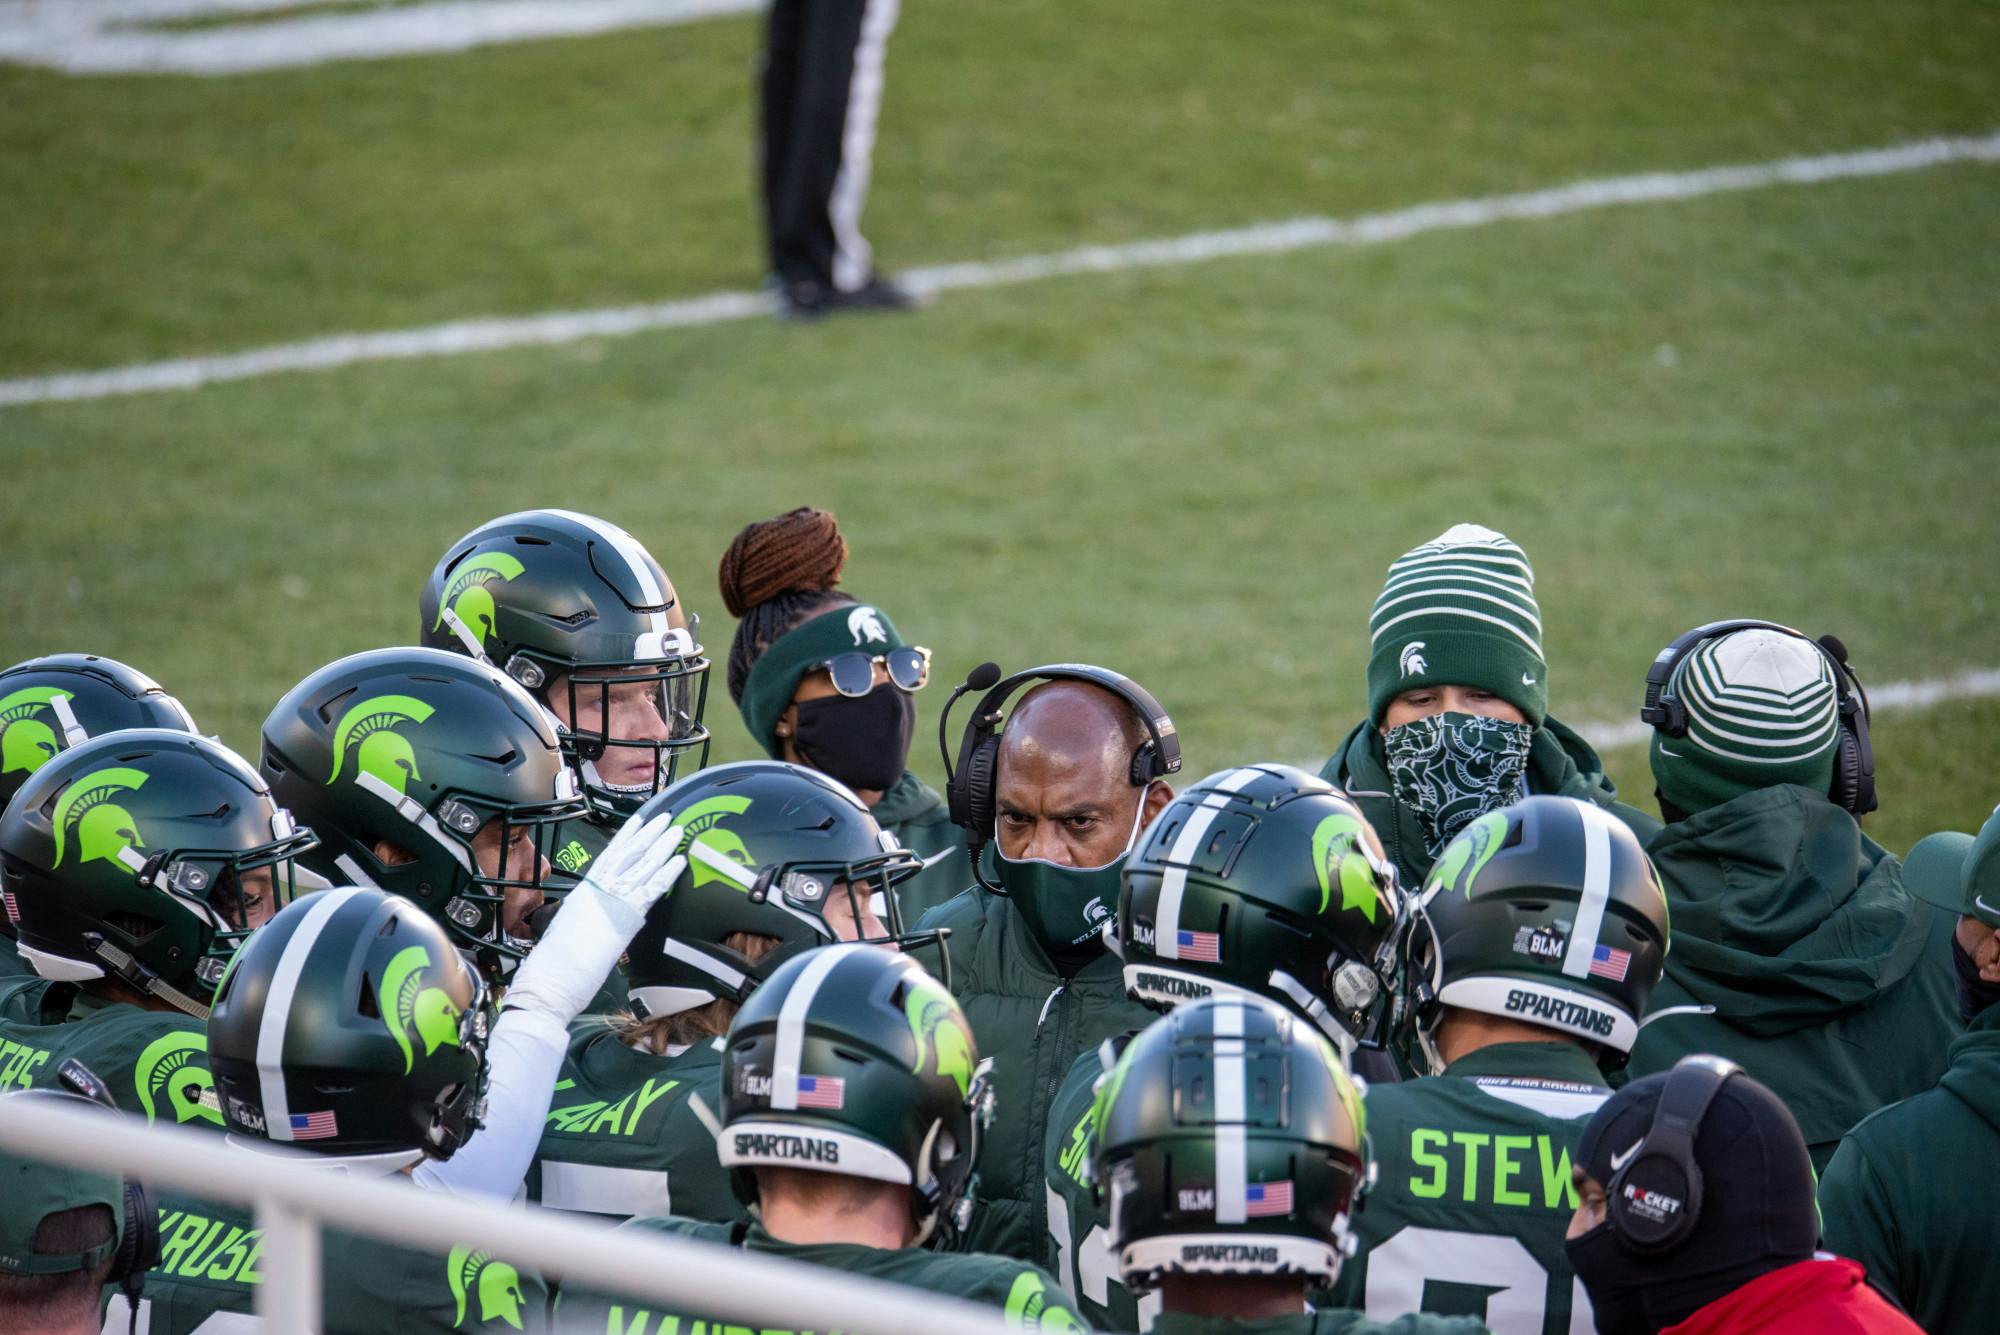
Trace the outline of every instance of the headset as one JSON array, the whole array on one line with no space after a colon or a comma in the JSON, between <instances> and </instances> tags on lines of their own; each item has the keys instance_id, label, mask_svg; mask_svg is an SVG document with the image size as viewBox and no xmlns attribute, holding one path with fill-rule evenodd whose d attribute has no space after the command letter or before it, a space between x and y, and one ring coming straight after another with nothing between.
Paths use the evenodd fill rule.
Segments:
<instances>
[{"instance_id":1,"label":"headset","mask_svg":"<svg viewBox=\"0 0 2000 1335\"><path fill-rule=\"evenodd\" d=\"M1766 629L1796 637L1814 646L1829 663L1836 686L1839 718L1839 740L1829 800L1857 817L1878 809L1874 758L1869 734L1870 712L1869 703L1842 641L1830 634L1814 639L1791 627L1754 618L1712 622L1695 628L1678 637L1657 655L1647 673L1640 719L1667 737L1685 737L1689 726L1685 704L1668 689L1682 661L1703 642L1743 629Z\"/></svg>"},{"instance_id":2,"label":"headset","mask_svg":"<svg viewBox=\"0 0 2000 1335\"><path fill-rule=\"evenodd\" d=\"M1739 1064L1717 1056L1698 1054L1680 1058L1668 1076L1650 1125L1640 1142L1624 1152L1626 1157L1607 1185L1607 1216L1616 1236L1631 1251L1651 1255L1667 1253L1685 1242L1698 1223L1702 1200L1702 1176L1693 1148L1704 1117L1728 1080L1744 1073Z\"/></svg>"},{"instance_id":3,"label":"headset","mask_svg":"<svg viewBox=\"0 0 2000 1335\"><path fill-rule=\"evenodd\" d=\"M1004 889L988 881L982 867L982 853L994 834L996 815L996 773L1002 712L1008 699L1028 682L1073 680L1095 685L1123 699L1144 725L1149 738L1134 751L1129 767L1130 783L1137 788L1180 771L1182 760L1176 725L1158 701L1135 681L1110 669L1079 663L1049 664L1003 678L997 665L989 661L974 668L948 699L939 721L939 745L946 772L946 790L950 820L967 831L967 849L976 879L987 889L1004 895ZM985 692L967 723L954 770L947 740L948 719L958 698L969 691Z\"/></svg>"},{"instance_id":4,"label":"headset","mask_svg":"<svg viewBox=\"0 0 2000 1335\"><path fill-rule=\"evenodd\" d=\"M124 1225L112 1248L112 1264L106 1282L118 1285L127 1298L134 1324L146 1274L161 1262L161 1242L157 1209L148 1187L127 1177L123 1182ZM72 1058L63 1060L57 1072L57 1083L70 1094L116 1113L118 1107L101 1079L82 1062Z\"/></svg>"}]
</instances>

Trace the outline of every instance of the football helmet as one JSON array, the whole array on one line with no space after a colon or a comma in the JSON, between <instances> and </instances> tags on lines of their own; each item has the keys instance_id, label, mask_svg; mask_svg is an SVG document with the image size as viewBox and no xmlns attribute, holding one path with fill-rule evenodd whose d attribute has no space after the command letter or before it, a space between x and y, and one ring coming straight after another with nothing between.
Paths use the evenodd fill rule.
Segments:
<instances>
[{"instance_id":1,"label":"football helmet","mask_svg":"<svg viewBox=\"0 0 2000 1335\"><path fill-rule=\"evenodd\" d=\"M0 671L0 807L4 807L30 775L63 750L110 731L131 728L165 728L195 734L197 727L181 703L144 674L110 658L74 653L37 657Z\"/></svg>"}]
</instances>

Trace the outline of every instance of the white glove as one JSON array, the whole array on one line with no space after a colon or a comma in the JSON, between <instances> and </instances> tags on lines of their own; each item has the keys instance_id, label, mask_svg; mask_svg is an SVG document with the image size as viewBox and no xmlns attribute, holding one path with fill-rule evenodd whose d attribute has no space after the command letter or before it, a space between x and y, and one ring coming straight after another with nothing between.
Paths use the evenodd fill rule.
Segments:
<instances>
[{"instance_id":1,"label":"white glove","mask_svg":"<svg viewBox=\"0 0 2000 1335\"><path fill-rule=\"evenodd\" d=\"M643 823L634 815L591 864L583 879L568 894L539 941L515 973L503 1001L504 1008L540 1010L567 1024L588 1005L645 919L648 908L671 889L686 867L686 857L679 851L684 831L664 812Z\"/></svg>"}]
</instances>

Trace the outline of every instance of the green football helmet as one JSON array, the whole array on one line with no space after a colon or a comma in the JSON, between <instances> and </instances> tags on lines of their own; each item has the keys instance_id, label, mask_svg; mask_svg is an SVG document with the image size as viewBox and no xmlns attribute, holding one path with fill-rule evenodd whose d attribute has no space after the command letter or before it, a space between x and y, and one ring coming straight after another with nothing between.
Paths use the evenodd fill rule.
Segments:
<instances>
[{"instance_id":1,"label":"green football helmet","mask_svg":"<svg viewBox=\"0 0 2000 1335\"><path fill-rule=\"evenodd\" d=\"M892 887L921 869L921 861L881 828L853 792L823 773L790 763L764 760L715 766L676 783L640 810L644 820L667 811L687 833L687 864L673 888L653 905L626 952L625 971L635 1011L645 1015L669 1015L719 999L742 1003L784 963L805 950L842 939L837 920L860 924L871 911L887 931L866 939L907 949L942 945L939 933L905 934ZM756 960L726 944L736 932L775 938L777 946Z\"/></svg>"},{"instance_id":2,"label":"green football helmet","mask_svg":"<svg viewBox=\"0 0 2000 1335\"><path fill-rule=\"evenodd\" d=\"M967 1190L992 1102L969 1023L947 989L908 955L866 944L840 944L809 951L786 962L739 1012L728 1033L722 1064L723 1129L718 1139L719 1162L731 1169L732 1187L747 1208L758 1204L754 1168L761 1166L839 1173L909 1186L919 1246L965 1232L973 1199Z\"/></svg>"},{"instance_id":3,"label":"green football helmet","mask_svg":"<svg viewBox=\"0 0 2000 1335\"><path fill-rule=\"evenodd\" d=\"M481 1122L486 1084L486 1044L496 1017L485 985L439 924L409 900L374 890L342 887L305 895L258 931L240 950L219 987L208 1025L208 1056L227 1129L239 1138L283 1143L352 1160L372 1160L389 1172L423 1156L447 1160Z\"/></svg>"},{"instance_id":4,"label":"green football helmet","mask_svg":"<svg viewBox=\"0 0 2000 1335\"><path fill-rule=\"evenodd\" d=\"M1372 1178L1361 1097L1338 1052L1318 1031L1287 1010L1255 997L1214 997L1186 1005L1151 1024L1132 1041L1099 1087L1095 1108L1094 1193L1108 1204L1110 1241L1124 1285L1136 1293L1149 1292L1166 1274L1295 1276L1329 1284L1354 1246L1348 1223Z\"/></svg>"},{"instance_id":5,"label":"green football helmet","mask_svg":"<svg viewBox=\"0 0 2000 1335\"><path fill-rule=\"evenodd\" d=\"M563 510L533 510L502 516L473 530L450 547L431 573L420 599L422 643L488 660L554 708L567 709L564 738L598 819L622 819L680 775L705 764L710 735L703 723L709 662L697 640L698 619L687 616L661 566L630 533L599 518ZM614 730L613 695L637 691L658 711L649 737ZM559 678L564 679L560 696L550 695Z\"/></svg>"},{"instance_id":6,"label":"green football helmet","mask_svg":"<svg viewBox=\"0 0 2000 1335\"><path fill-rule=\"evenodd\" d=\"M1129 995L1159 1010L1205 996L1259 996L1289 1007L1317 1025L1347 1055L1361 1042L1379 1039L1395 992L1395 946L1404 900L1378 837L1358 807L1331 784L1287 765L1244 766L1209 775L1177 796L1154 821L1123 870L1117 917L1107 940L1122 958Z\"/></svg>"},{"instance_id":7,"label":"green football helmet","mask_svg":"<svg viewBox=\"0 0 2000 1335\"><path fill-rule=\"evenodd\" d=\"M73 653L37 657L0 671L0 807L4 807L32 773L65 749L111 731L133 728L165 728L194 734L198 728L178 700L145 675L120 662L99 656Z\"/></svg>"},{"instance_id":8,"label":"green football helmet","mask_svg":"<svg viewBox=\"0 0 2000 1335\"><path fill-rule=\"evenodd\" d=\"M18 933L20 954L44 977L68 982L115 977L200 1019L238 941L253 927L250 900L261 898L267 876L272 909L290 902L298 885L292 862L316 847L313 832L300 828L249 764L216 741L176 730L149 728L112 732L64 752L34 773L0 819L0 890Z\"/></svg>"},{"instance_id":9,"label":"green football helmet","mask_svg":"<svg viewBox=\"0 0 2000 1335\"><path fill-rule=\"evenodd\" d=\"M262 726L261 767L274 792L319 834L321 845L307 865L333 883L379 888L411 899L446 924L490 972L508 968L533 945L520 922L536 905L558 825L587 812L547 711L510 678L462 655L424 648L398 648L351 655L311 674L278 703ZM384 842L400 851L400 861L377 853Z\"/></svg>"},{"instance_id":10,"label":"green football helmet","mask_svg":"<svg viewBox=\"0 0 2000 1335\"><path fill-rule=\"evenodd\" d=\"M1662 884L1638 840L1622 822L1591 803L1558 796L1535 796L1480 817L1454 838L1440 854L1411 913L1402 949L1404 977L1395 1048L1407 1069L1433 1075L1445 1066L1434 1039L1445 1007L1457 1007L1536 1024L1587 1041L1607 1072L1624 1065L1670 942L1668 910Z\"/></svg>"}]
</instances>

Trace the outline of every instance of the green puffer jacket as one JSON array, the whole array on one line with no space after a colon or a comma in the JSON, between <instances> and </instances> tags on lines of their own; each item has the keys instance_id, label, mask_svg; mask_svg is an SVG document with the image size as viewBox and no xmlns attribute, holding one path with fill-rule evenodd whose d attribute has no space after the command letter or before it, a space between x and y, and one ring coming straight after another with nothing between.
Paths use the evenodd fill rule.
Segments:
<instances>
[{"instance_id":1,"label":"green puffer jacket","mask_svg":"<svg viewBox=\"0 0 2000 1335\"><path fill-rule=\"evenodd\" d=\"M1320 777L1344 789L1356 801L1381 839L1406 891L1420 888L1433 863L1416 813L1393 798L1380 731L1366 719L1352 730L1320 770ZM1642 844L1662 829L1658 819L1616 800L1616 788L1606 776L1601 758L1581 736L1551 716L1534 733L1528 760L1527 785L1529 794L1564 796L1589 801L1609 811L1633 831Z\"/></svg>"},{"instance_id":2,"label":"green puffer jacket","mask_svg":"<svg viewBox=\"0 0 2000 1335\"><path fill-rule=\"evenodd\" d=\"M1665 1016L1641 1029L1623 1080L1670 1068L1684 1054L1707 1052L1731 1058L1784 1099L1800 1124L1818 1170L1823 1170L1842 1136L1876 1109L1930 1088L1945 1071L1947 1049L1961 1031L1948 952L1952 920L1912 897L1902 883L1900 861L1866 838L1851 815L1804 786L1779 785L1751 792L1666 827L1647 846L1667 892L1672 928L1664 978L1651 996L1649 1016L1673 1007L1712 1005L1715 1013Z\"/></svg>"},{"instance_id":3,"label":"green puffer jacket","mask_svg":"<svg viewBox=\"0 0 2000 1335\"><path fill-rule=\"evenodd\" d=\"M896 888L897 904L904 924L913 924L926 913L957 895L974 878L965 847L965 831L950 822L947 807L940 795L907 770L884 794L871 813L880 825L925 862L925 869Z\"/></svg>"},{"instance_id":4,"label":"green puffer jacket","mask_svg":"<svg viewBox=\"0 0 2000 1335\"><path fill-rule=\"evenodd\" d=\"M2000 1162L2000 1004L1984 1010L1949 1050L1949 1068L1936 1087L1862 1121L1843 1142L1823 1176L1819 1195L1826 1249L1864 1264L1870 1281L1934 1335L1969 1335L1989 1331L2000 1299L2000 1270L1992 1265L1987 1231L1972 1221L1992 1218L1991 1166Z\"/></svg>"},{"instance_id":5,"label":"green puffer jacket","mask_svg":"<svg viewBox=\"0 0 2000 1335\"><path fill-rule=\"evenodd\" d=\"M976 1164L979 1181L968 1249L1037 1262L1042 1254L1047 1221L1041 1167L1046 1124L1052 1099L1078 1056L1112 1036L1143 1027L1157 1016L1126 996L1121 962L1106 951L1065 980L1008 898L975 886L924 916L918 929L948 928L953 991L973 1028L980 1057L992 1058L997 1107Z\"/></svg>"}]
</instances>

